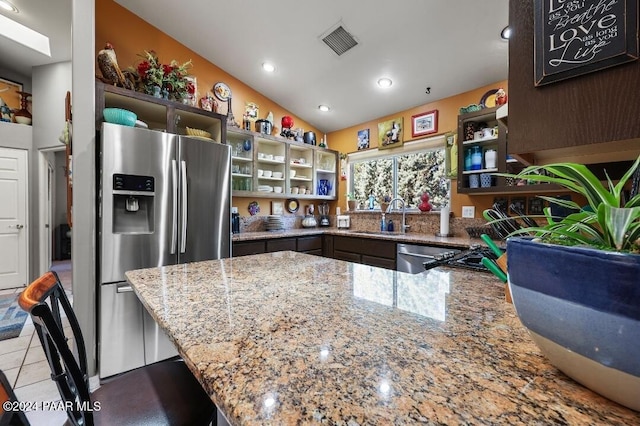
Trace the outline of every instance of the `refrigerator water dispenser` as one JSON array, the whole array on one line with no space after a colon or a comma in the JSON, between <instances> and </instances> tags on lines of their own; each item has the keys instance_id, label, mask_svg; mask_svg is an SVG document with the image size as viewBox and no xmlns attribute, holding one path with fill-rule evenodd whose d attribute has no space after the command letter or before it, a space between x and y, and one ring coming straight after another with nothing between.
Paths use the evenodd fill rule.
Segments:
<instances>
[{"instance_id":1,"label":"refrigerator water dispenser","mask_svg":"<svg viewBox=\"0 0 640 426\"><path fill-rule=\"evenodd\" d=\"M149 176L113 174L113 232L117 234L129 234L152 233L154 229L154 178Z\"/></svg>"}]
</instances>

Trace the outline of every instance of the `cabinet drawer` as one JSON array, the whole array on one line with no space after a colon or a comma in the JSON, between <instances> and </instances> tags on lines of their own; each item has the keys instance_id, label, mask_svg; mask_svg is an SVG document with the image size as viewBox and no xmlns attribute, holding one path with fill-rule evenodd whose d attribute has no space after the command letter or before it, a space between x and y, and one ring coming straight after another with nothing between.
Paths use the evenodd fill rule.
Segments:
<instances>
[{"instance_id":1,"label":"cabinet drawer","mask_svg":"<svg viewBox=\"0 0 640 426\"><path fill-rule=\"evenodd\" d=\"M305 251L302 253L309 254L319 256L323 256L323 254L322 249L313 249L315 250Z\"/></svg>"},{"instance_id":2,"label":"cabinet drawer","mask_svg":"<svg viewBox=\"0 0 640 426\"><path fill-rule=\"evenodd\" d=\"M353 262L360 263L361 259L361 255L360 255L356 253L337 250L334 250L333 254L333 258L335 259L348 261Z\"/></svg>"},{"instance_id":3,"label":"cabinet drawer","mask_svg":"<svg viewBox=\"0 0 640 426\"><path fill-rule=\"evenodd\" d=\"M259 241L250 241L234 242L232 248L232 256L234 257L254 254L258 254L265 253L265 240Z\"/></svg>"},{"instance_id":4,"label":"cabinet drawer","mask_svg":"<svg viewBox=\"0 0 640 426\"><path fill-rule=\"evenodd\" d=\"M337 236L334 239L334 249L337 250L350 252L369 255L371 256L384 258L395 259L396 253L396 242L375 240L363 238Z\"/></svg>"},{"instance_id":5,"label":"cabinet drawer","mask_svg":"<svg viewBox=\"0 0 640 426\"><path fill-rule=\"evenodd\" d=\"M284 238L280 239L267 240L266 245L266 252L286 251L287 250L296 251L296 238Z\"/></svg>"},{"instance_id":6,"label":"cabinet drawer","mask_svg":"<svg viewBox=\"0 0 640 426\"><path fill-rule=\"evenodd\" d=\"M322 250L322 236L318 235L317 236L303 237L299 237L297 240L297 250L301 252L306 252L319 249Z\"/></svg>"},{"instance_id":7,"label":"cabinet drawer","mask_svg":"<svg viewBox=\"0 0 640 426\"><path fill-rule=\"evenodd\" d=\"M361 255L361 263L367 265L379 267L387 269L396 270L396 264L395 260L391 259L377 257L365 255Z\"/></svg>"}]
</instances>

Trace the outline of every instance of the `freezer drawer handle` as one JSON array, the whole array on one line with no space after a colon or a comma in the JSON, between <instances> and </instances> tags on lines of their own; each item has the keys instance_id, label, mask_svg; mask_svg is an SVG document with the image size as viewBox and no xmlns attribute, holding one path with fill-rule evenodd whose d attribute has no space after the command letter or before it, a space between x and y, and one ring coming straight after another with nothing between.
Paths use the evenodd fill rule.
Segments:
<instances>
[{"instance_id":1,"label":"freezer drawer handle","mask_svg":"<svg viewBox=\"0 0 640 426\"><path fill-rule=\"evenodd\" d=\"M187 174L186 163L185 161L181 161L182 201L182 218L180 253L184 253L186 249L187 229L187 189Z\"/></svg>"},{"instance_id":2,"label":"freezer drawer handle","mask_svg":"<svg viewBox=\"0 0 640 426\"><path fill-rule=\"evenodd\" d=\"M176 160L172 160L172 180L173 190L172 215L173 213L172 228L170 250L171 255L176 253L177 235L177 196L178 190L177 169L177 165Z\"/></svg>"},{"instance_id":3,"label":"freezer drawer handle","mask_svg":"<svg viewBox=\"0 0 640 426\"><path fill-rule=\"evenodd\" d=\"M127 293L132 292L134 291L132 287L130 285L124 284L118 284L116 290L117 293Z\"/></svg>"}]
</instances>

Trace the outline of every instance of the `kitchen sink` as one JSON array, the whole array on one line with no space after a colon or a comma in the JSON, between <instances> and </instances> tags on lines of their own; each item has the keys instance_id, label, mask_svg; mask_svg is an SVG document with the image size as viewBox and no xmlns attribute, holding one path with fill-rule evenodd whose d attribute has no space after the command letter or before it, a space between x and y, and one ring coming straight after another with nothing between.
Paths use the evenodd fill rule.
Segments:
<instances>
[{"instance_id":1,"label":"kitchen sink","mask_svg":"<svg viewBox=\"0 0 640 426\"><path fill-rule=\"evenodd\" d=\"M448 248L429 246L424 246L404 244L397 244L397 270L403 272L414 274L419 273L431 268L444 264L445 261L452 258L460 252L460 250Z\"/></svg>"}]
</instances>

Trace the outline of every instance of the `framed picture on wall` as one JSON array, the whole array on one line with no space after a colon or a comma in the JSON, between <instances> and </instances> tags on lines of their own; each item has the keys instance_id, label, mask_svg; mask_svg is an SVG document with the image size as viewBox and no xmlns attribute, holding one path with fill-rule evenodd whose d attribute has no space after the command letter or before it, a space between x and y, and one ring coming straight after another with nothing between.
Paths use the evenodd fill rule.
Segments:
<instances>
[{"instance_id":1,"label":"framed picture on wall","mask_svg":"<svg viewBox=\"0 0 640 426\"><path fill-rule=\"evenodd\" d=\"M370 144L369 142L370 138L370 133L369 129L362 129L364 130L359 130L357 133L357 149L360 150L369 148Z\"/></svg>"},{"instance_id":2,"label":"framed picture on wall","mask_svg":"<svg viewBox=\"0 0 640 426\"><path fill-rule=\"evenodd\" d=\"M17 110L21 109L20 102L21 97L17 92L23 92L23 84L1 77L0 78L0 97L9 108Z\"/></svg>"},{"instance_id":3,"label":"framed picture on wall","mask_svg":"<svg viewBox=\"0 0 640 426\"><path fill-rule=\"evenodd\" d=\"M403 117L398 117L393 119L378 123L378 148L380 149L395 148L403 145Z\"/></svg>"},{"instance_id":4,"label":"framed picture on wall","mask_svg":"<svg viewBox=\"0 0 640 426\"><path fill-rule=\"evenodd\" d=\"M274 215L282 215L284 212L284 203L280 201L272 201L271 204L271 214Z\"/></svg>"},{"instance_id":5,"label":"framed picture on wall","mask_svg":"<svg viewBox=\"0 0 640 426\"><path fill-rule=\"evenodd\" d=\"M412 138L416 138L430 134L437 133L438 110L434 110L415 115L412 116Z\"/></svg>"},{"instance_id":6,"label":"framed picture on wall","mask_svg":"<svg viewBox=\"0 0 640 426\"><path fill-rule=\"evenodd\" d=\"M638 59L638 0L627 0L605 1L600 0L558 1L534 0L534 30L535 86L547 84L621 64Z\"/></svg>"}]
</instances>

